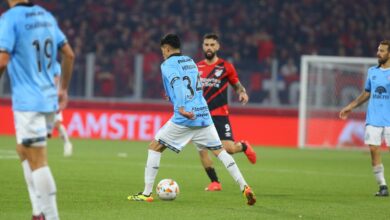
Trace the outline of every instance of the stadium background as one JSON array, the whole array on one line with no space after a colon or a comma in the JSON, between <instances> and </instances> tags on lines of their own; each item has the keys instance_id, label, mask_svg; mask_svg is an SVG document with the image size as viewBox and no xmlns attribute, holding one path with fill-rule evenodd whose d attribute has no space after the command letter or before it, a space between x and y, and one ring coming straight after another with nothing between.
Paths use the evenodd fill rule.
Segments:
<instances>
[{"instance_id":1,"label":"stadium background","mask_svg":"<svg viewBox=\"0 0 390 220\"><path fill-rule=\"evenodd\" d=\"M297 87L299 83L300 58L302 54L375 57L378 41L390 37L388 13L390 1L366 0L349 1L345 0L258 1L220 0L211 1L197 0L53 0L36 2L53 11L77 54L76 64L71 86L71 103L64 116L74 147L74 155L68 158L63 158L63 141L57 137L49 140L49 163L56 180L60 219L162 219L176 220L222 219L389 219L389 199L371 196L378 189L373 177L368 152L319 149L287 149L268 146L296 147L298 122ZM243 107L238 104L235 95L231 96L233 129L237 139L249 139L255 146L258 157L256 165L250 164L243 153L233 156L256 193L259 202L253 207L247 207L241 193L223 166L214 157L214 163L223 186L223 191L216 193L203 192L208 181L194 147L189 146L179 155L170 151L164 153L157 179L172 178L179 182L181 193L175 202L163 202L157 199L151 204L128 202L126 197L142 189L148 141L155 131L170 115L171 107L161 99L161 90L159 66L161 59L158 43L161 35L169 31L176 32L182 36L185 52L200 60L202 56L200 45L203 34L210 31L220 32L222 39L221 56L233 62L251 97L250 105ZM0 83L0 219L15 220L31 218L31 209L25 184L16 152L8 78L3 76ZM314 135L318 143L322 143L321 121L330 119L322 116L318 121ZM346 125L332 113L333 128L339 131ZM349 83L361 90L353 76L338 80ZM390 162L390 155L383 155L383 164L387 167ZM4 1L0 1L0 13L8 9ZM140 82L132 78L141 73L142 77ZM336 103L337 109L341 107L344 100ZM337 91L335 100L341 100ZM94 62L87 62L92 55ZM386 178L390 175L386 167Z\"/></svg>"},{"instance_id":2,"label":"stadium background","mask_svg":"<svg viewBox=\"0 0 390 220\"><path fill-rule=\"evenodd\" d=\"M218 55L234 63L242 82L246 87L251 98L249 106L241 107L233 94L230 98L232 105L232 121L236 138L249 140L257 145L287 146L297 147L297 119L300 58L303 54L370 57L375 55L378 42L390 34L390 21L384 8L389 8L389 1L378 1L360 0L351 5L349 1L326 1L314 0L292 1L243 1L233 0L203 1L181 0L154 1L130 0L117 1L111 0L89 0L43 1L35 1L50 10L57 16L60 25L74 48L77 58L70 89L72 100L70 107L64 114L69 133L74 137L143 140L149 140L158 128L169 116L170 106L162 100L162 87L159 66L162 60L159 49L159 40L164 33L171 32L177 33L182 37L184 53L193 57L198 61L202 59L201 42L203 34L214 31L221 35L222 49ZM13 134L12 120L9 97L9 85L5 76L0 85L2 114L11 116L3 118L0 134ZM335 127L338 135L346 124L340 121ZM137 69L142 73L141 84L137 85L136 76ZM7 7L4 1L0 4L0 12L5 11ZM92 64L88 66L88 57L91 53L94 58ZM318 144L322 144L321 135L316 136ZM338 137L336 134L331 141L336 142ZM85 88L93 86L89 92ZM282 133L284 138L277 138Z\"/></svg>"}]
</instances>

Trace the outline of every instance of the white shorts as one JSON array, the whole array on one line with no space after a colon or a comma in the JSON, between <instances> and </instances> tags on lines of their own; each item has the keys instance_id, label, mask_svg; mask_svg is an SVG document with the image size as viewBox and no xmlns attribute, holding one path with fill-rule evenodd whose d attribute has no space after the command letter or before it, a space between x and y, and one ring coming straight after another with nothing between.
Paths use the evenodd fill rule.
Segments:
<instances>
[{"instance_id":1,"label":"white shorts","mask_svg":"<svg viewBox=\"0 0 390 220\"><path fill-rule=\"evenodd\" d=\"M50 133L53 128L54 121L54 117L55 113L24 112L14 111L14 122L16 134L17 144L22 144L27 147L32 146L45 146L47 145L46 141L48 133Z\"/></svg>"},{"instance_id":2,"label":"white shorts","mask_svg":"<svg viewBox=\"0 0 390 220\"><path fill-rule=\"evenodd\" d=\"M389 145L390 147L390 127L377 127L369 125L367 125L365 130L365 134L364 143L368 145L379 146L381 145L383 139L388 147Z\"/></svg>"},{"instance_id":3,"label":"white shorts","mask_svg":"<svg viewBox=\"0 0 390 220\"><path fill-rule=\"evenodd\" d=\"M63 118L62 111L61 111L55 114L55 116L54 121L57 122L57 121L62 122L63 120Z\"/></svg>"},{"instance_id":4,"label":"white shorts","mask_svg":"<svg viewBox=\"0 0 390 220\"><path fill-rule=\"evenodd\" d=\"M220 140L214 124L207 127L187 127L175 124L169 120L157 133L155 137L155 140L177 153L181 151L190 140L199 147L203 147L212 150L216 150L221 148L222 144Z\"/></svg>"}]
</instances>

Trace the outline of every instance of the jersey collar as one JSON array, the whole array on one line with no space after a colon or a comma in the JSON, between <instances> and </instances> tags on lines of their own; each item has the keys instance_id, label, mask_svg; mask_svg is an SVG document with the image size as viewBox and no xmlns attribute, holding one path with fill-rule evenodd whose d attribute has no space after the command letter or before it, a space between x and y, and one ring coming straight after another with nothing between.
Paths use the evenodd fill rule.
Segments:
<instances>
[{"instance_id":1,"label":"jersey collar","mask_svg":"<svg viewBox=\"0 0 390 220\"><path fill-rule=\"evenodd\" d=\"M167 59L171 58L169 57L177 56L181 56L183 54L179 53L174 53L170 55Z\"/></svg>"},{"instance_id":2,"label":"jersey collar","mask_svg":"<svg viewBox=\"0 0 390 220\"><path fill-rule=\"evenodd\" d=\"M14 7L18 6L22 6L31 7L35 5L31 2L26 2L28 3L24 2L20 2L22 3L18 3L14 5Z\"/></svg>"}]
</instances>

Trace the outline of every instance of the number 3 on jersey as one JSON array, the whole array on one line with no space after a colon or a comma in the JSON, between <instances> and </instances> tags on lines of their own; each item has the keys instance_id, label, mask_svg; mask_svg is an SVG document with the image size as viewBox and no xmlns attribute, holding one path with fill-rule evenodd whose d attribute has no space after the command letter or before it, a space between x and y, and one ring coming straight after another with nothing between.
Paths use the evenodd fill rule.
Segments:
<instances>
[{"instance_id":1,"label":"number 3 on jersey","mask_svg":"<svg viewBox=\"0 0 390 220\"><path fill-rule=\"evenodd\" d=\"M42 42L41 42L38 40L34 40L32 43L32 44L35 48L36 52L36 57L38 69L39 72L42 72L42 66L46 67L46 69L49 69L51 67L52 63L52 59L53 43L51 38L47 38L47 39Z\"/></svg>"},{"instance_id":2,"label":"number 3 on jersey","mask_svg":"<svg viewBox=\"0 0 390 220\"><path fill-rule=\"evenodd\" d=\"M191 86L191 81L190 77L186 76L184 76L183 79L183 81L188 81L187 88L190 91L191 95L187 97L189 98L187 99L191 99L193 98L195 93L192 87ZM200 78L198 74L197 78L196 87L196 91L198 91L202 90L202 86L200 82Z\"/></svg>"}]
</instances>

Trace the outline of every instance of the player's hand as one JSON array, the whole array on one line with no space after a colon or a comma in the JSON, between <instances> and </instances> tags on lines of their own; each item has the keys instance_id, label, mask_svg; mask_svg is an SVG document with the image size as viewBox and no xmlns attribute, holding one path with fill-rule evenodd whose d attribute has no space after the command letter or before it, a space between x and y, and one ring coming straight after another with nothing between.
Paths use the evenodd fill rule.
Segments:
<instances>
[{"instance_id":1,"label":"player's hand","mask_svg":"<svg viewBox=\"0 0 390 220\"><path fill-rule=\"evenodd\" d=\"M351 113L352 109L351 109L347 107L346 107L342 109L339 114L339 118L344 120L347 119L349 114Z\"/></svg>"},{"instance_id":2,"label":"player's hand","mask_svg":"<svg viewBox=\"0 0 390 220\"><path fill-rule=\"evenodd\" d=\"M249 98L246 92L244 91L243 91L239 93L239 100L242 104L243 105L244 105L248 102Z\"/></svg>"},{"instance_id":3,"label":"player's hand","mask_svg":"<svg viewBox=\"0 0 390 220\"><path fill-rule=\"evenodd\" d=\"M184 107L180 107L179 110L179 112L180 114L188 119L193 120L195 119L195 116L193 112L188 112L184 110Z\"/></svg>"},{"instance_id":4,"label":"player's hand","mask_svg":"<svg viewBox=\"0 0 390 220\"><path fill-rule=\"evenodd\" d=\"M67 90L60 89L58 94L59 104L59 111L61 111L65 109L68 103L68 94Z\"/></svg>"},{"instance_id":5,"label":"player's hand","mask_svg":"<svg viewBox=\"0 0 390 220\"><path fill-rule=\"evenodd\" d=\"M164 92L163 97L165 101L170 101L170 100L169 96L165 93Z\"/></svg>"}]
</instances>

